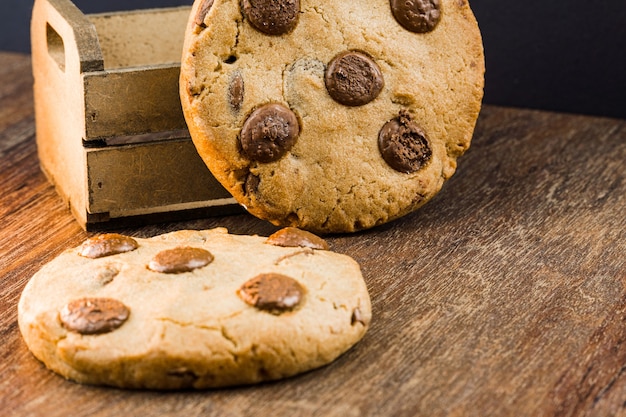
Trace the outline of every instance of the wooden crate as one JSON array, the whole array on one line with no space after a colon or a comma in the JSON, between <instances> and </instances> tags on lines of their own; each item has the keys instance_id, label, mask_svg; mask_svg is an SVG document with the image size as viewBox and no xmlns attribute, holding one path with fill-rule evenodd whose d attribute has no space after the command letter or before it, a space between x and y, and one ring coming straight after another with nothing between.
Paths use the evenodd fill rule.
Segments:
<instances>
[{"instance_id":1,"label":"wooden crate","mask_svg":"<svg viewBox=\"0 0 626 417\"><path fill-rule=\"evenodd\" d=\"M35 0L31 24L37 144L42 169L67 203L79 223L88 231L149 222L157 222L201 216L226 214L241 211L235 201L212 176L196 152L186 127L179 99L178 81L184 32L190 7L182 7L85 15L70 0Z\"/></svg>"}]
</instances>

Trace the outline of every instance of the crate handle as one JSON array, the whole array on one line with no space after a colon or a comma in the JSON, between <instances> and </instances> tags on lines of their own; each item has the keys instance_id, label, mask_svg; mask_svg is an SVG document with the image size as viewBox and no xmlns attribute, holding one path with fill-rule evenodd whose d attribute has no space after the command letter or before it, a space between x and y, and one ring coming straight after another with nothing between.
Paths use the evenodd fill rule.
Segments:
<instances>
[{"instance_id":1,"label":"crate handle","mask_svg":"<svg viewBox=\"0 0 626 417\"><path fill-rule=\"evenodd\" d=\"M104 61L95 26L89 20L70 0L35 0L31 25L31 36L33 44L33 49L39 48L41 44L45 45L50 56L57 64L60 70L80 73L104 70Z\"/></svg>"},{"instance_id":2,"label":"crate handle","mask_svg":"<svg viewBox=\"0 0 626 417\"><path fill-rule=\"evenodd\" d=\"M46 39L47 49L49 54L63 72L65 71L65 50L64 43L62 37L58 33L50 24L51 23L46 23Z\"/></svg>"}]
</instances>

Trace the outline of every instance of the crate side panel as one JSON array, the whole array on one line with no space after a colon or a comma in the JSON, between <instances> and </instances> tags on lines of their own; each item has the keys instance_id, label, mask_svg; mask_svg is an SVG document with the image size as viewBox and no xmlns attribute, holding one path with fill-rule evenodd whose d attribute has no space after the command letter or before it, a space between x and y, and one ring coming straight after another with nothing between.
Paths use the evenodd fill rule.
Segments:
<instances>
[{"instance_id":1,"label":"crate side panel","mask_svg":"<svg viewBox=\"0 0 626 417\"><path fill-rule=\"evenodd\" d=\"M174 8L141 10L87 15L87 18L95 25L104 58L105 69L138 67L142 66L169 63L180 63L186 25L191 8L185 6Z\"/></svg>"},{"instance_id":2,"label":"crate side panel","mask_svg":"<svg viewBox=\"0 0 626 417\"><path fill-rule=\"evenodd\" d=\"M180 102L178 86L180 67L177 65L133 70L117 70L85 74L85 110L86 140L173 130L187 129Z\"/></svg>"},{"instance_id":3,"label":"crate side panel","mask_svg":"<svg viewBox=\"0 0 626 417\"><path fill-rule=\"evenodd\" d=\"M119 146L87 150L89 202L89 212L94 213L109 213L111 218L161 211L160 207L170 206L179 209L187 207L200 207L204 205L226 204L226 199L232 205L232 197L211 174L198 155L190 138L154 143Z\"/></svg>"}]
</instances>

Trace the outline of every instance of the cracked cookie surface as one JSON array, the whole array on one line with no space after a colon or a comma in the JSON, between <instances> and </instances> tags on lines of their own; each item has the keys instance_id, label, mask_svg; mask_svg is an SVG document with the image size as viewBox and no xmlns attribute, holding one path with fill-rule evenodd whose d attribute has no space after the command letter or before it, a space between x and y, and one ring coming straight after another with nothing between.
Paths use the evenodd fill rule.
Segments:
<instances>
[{"instance_id":1,"label":"cracked cookie surface","mask_svg":"<svg viewBox=\"0 0 626 417\"><path fill-rule=\"evenodd\" d=\"M436 0L400 2L385 0L357 0L345 2L318 0L275 2L272 14L263 8L272 2L254 2L262 10L252 13L238 0L196 0L186 34L180 77L181 102L195 147L214 175L249 212L278 225L299 227L319 233L348 232L369 228L405 215L429 201L456 170L457 158L468 149L481 105L484 77L484 59L480 32L467 0ZM258 117L269 106L279 106L290 118ZM388 129L393 125L413 126L414 136ZM250 121L254 122L257 141L250 141ZM278 17L283 9L288 26Z\"/></svg>"},{"instance_id":2,"label":"cracked cookie surface","mask_svg":"<svg viewBox=\"0 0 626 417\"><path fill-rule=\"evenodd\" d=\"M34 355L54 371L77 382L131 388L162 389L206 388L248 384L287 377L325 365L346 351L363 337L371 319L370 299L358 265L351 257L332 252L317 236L293 229L285 229L269 238L229 234L225 228L202 231L179 231L147 239L134 238L134 249L93 258L81 255L89 245L103 245L102 240L88 241L81 247L68 250L43 267L28 283L18 304L18 322L25 342ZM161 268L150 266L157 259Z\"/></svg>"}]
</instances>

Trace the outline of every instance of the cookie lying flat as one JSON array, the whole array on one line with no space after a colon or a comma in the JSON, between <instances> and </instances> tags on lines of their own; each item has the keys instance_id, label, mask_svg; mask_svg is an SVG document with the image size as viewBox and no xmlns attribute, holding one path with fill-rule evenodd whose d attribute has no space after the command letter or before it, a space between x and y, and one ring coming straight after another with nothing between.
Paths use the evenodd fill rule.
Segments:
<instances>
[{"instance_id":1,"label":"cookie lying flat","mask_svg":"<svg viewBox=\"0 0 626 417\"><path fill-rule=\"evenodd\" d=\"M180 231L146 239L107 234L88 240L79 248L68 250L41 269L29 282L23 292L18 307L18 321L24 340L33 354L55 372L78 382L132 388L166 389L205 388L254 383L288 377L329 363L361 339L368 327L371 316L369 296L358 265L352 258L329 251L324 241L313 234L286 228L269 237L231 235L221 228L204 231Z\"/></svg>"},{"instance_id":2,"label":"cookie lying flat","mask_svg":"<svg viewBox=\"0 0 626 417\"><path fill-rule=\"evenodd\" d=\"M363 0L344 1L326 0L196 0L187 30L181 68L180 86L183 109L196 148L214 175L250 213L279 225L296 226L319 233L350 232L379 225L413 211L431 199L455 171L457 158L468 149L483 96L484 62L481 35L476 21L466 0L421 0L417 1Z\"/></svg>"}]
</instances>

